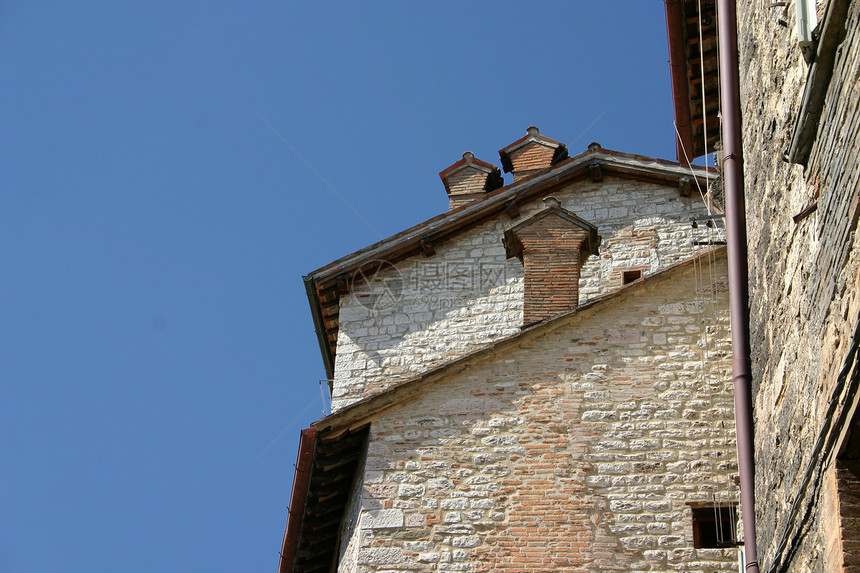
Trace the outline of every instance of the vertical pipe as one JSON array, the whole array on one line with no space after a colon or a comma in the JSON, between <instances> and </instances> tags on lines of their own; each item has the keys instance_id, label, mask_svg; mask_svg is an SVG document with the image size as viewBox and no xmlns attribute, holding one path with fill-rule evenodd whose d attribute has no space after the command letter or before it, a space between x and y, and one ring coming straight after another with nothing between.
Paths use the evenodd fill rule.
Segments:
<instances>
[{"instance_id":1,"label":"vertical pipe","mask_svg":"<svg viewBox=\"0 0 860 573\"><path fill-rule=\"evenodd\" d=\"M720 98L723 127L723 168L725 188L727 245L732 351L732 368L734 383L734 397L744 539L745 568L747 572L758 573L755 525L755 494L753 432L752 422L749 323L748 265L743 178L743 158L742 153L736 4L735 0L718 0L718 27L720 70Z\"/></svg>"}]
</instances>

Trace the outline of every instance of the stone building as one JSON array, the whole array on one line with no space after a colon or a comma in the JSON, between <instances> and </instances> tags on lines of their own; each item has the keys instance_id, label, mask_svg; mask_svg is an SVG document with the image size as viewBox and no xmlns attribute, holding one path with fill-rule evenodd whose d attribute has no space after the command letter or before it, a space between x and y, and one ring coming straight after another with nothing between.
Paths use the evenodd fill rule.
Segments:
<instances>
[{"instance_id":1,"label":"stone building","mask_svg":"<svg viewBox=\"0 0 860 573\"><path fill-rule=\"evenodd\" d=\"M743 148L748 234L756 464L756 520L760 571L860 571L860 491L857 462L860 455L857 415L858 387L857 348L860 325L860 248L857 241L860 159L860 0L793 1L789 2L739 2L738 13ZM666 0L678 136L680 160L683 147L692 158L714 150L719 126L717 96L715 2Z\"/></svg>"},{"instance_id":2,"label":"stone building","mask_svg":"<svg viewBox=\"0 0 860 573\"><path fill-rule=\"evenodd\" d=\"M717 177L712 170L612 151L595 144L576 156L532 126L525 136L500 151L501 164L514 180L505 186L500 169L468 153L440 174L450 200L450 211L314 271L304 279L332 392L332 413L303 431L280 565L281 572L506 571L722 571L736 568L736 460L731 400L726 275L720 208L708 190Z\"/></svg>"}]
</instances>

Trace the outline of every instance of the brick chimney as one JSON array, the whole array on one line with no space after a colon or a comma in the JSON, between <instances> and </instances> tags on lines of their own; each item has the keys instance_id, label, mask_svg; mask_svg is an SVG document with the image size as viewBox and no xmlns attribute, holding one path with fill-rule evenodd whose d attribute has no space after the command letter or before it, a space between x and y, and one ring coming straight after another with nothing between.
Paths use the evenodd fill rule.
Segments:
<instances>
[{"instance_id":1,"label":"brick chimney","mask_svg":"<svg viewBox=\"0 0 860 573\"><path fill-rule=\"evenodd\" d=\"M506 173L512 173L515 182L534 173L535 171L549 167L568 158L568 153L565 145L559 142L541 135L537 127L532 126L527 129L527 135L499 151L503 168Z\"/></svg>"},{"instance_id":2,"label":"brick chimney","mask_svg":"<svg viewBox=\"0 0 860 573\"><path fill-rule=\"evenodd\" d=\"M503 186L503 180L501 172L498 167L475 158L471 151L466 151L461 159L446 169L439 173L448 194L450 202L449 209L453 209L471 202L482 197L487 193Z\"/></svg>"},{"instance_id":3,"label":"brick chimney","mask_svg":"<svg viewBox=\"0 0 860 573\"><path fill-rule=\"evenodd\" d=\"M516 257L523 263L525 272L524 297L524 327L573 309L578 305L579 294L578 290L581 267L590 255L596 255L600 240L596 227L561 207L557 199L549 197L544 200L547 207L507 230L504 236L504 243L508 258Z\"/></svg>"}]
</instances>

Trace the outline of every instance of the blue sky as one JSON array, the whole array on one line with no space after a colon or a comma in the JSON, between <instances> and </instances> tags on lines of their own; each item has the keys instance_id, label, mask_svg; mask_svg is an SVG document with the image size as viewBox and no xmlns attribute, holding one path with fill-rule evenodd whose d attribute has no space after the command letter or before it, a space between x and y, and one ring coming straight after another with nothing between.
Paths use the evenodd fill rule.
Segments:
<instances>
[{"instance_id":1,"label":"blue sky","mask_svg":"<svg viewBox=\"0 0 860 573\"><path fill-rule=\"evenodd\" d=\"M232 2L5 2L0 13L0 532L0 572L54 572L275 571L285 524L299 431L323 413L318 381L325 375L300 277L330 261L446 210L448 202L438 174L468 150L498 166L498 150L524 135L530 124L579 153L594 139L610 149L674 159L671 95L663 2L619 1L609 2Z\"/></svg>"}]
</instances>

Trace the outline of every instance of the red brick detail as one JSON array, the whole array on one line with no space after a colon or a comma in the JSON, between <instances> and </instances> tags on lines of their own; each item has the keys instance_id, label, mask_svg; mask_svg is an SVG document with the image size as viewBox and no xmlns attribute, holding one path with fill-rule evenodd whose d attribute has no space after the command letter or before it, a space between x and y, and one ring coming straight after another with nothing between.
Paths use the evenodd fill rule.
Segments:
<instances>
[{"instance_id":1,"label":"red brick detail","mask_svg":"<svg viewBox=\"0 0 860 573\"><path fill-rule=\"evenodd\" d=\"M524 325L532 324L576 307L578 302L580 270L589 253L582 253L583 246L589 237L589 232L556 215L548 215L517 231L516 236L522 247L522 258L525 270L524 297Z\"/></svg>"},{"instance_id":2,"label":"red brick detail","mask_svg":"<svg viewBox=\"0 0 860 573\"><path fill-rule=\"evenodd\" d=\"M530 142L524 146L510 153L510 160L513 166L512 172L514 177L515 182L537 170L550 167L556 149L537 142Z\"/></svg>"},{"instance_id":3,"label":"red brick detail","mask_svg":"<svg viewBox=\"0 0 860 573\"><path fill-rule=\"evenodd\" d=\"M463 153L463 158L439 173L450 199L449 209L453 209L472 202L483 197L486 193L502 186L503 182L499 168L478 159L470 151Z\"/></svg>"},{"instance_id":4,"label":"red brick detail","mask_svg":"<svg viewBox=\"0 0 860 573\"><path fill-rule=\"evenodd\" d=\"M506 518L503 527L488 527L484 544L477 555L476 572L533 573L553 572L580 573L604 569L594 568L621 551L617 539L607 539L596 525L604 516L595 512L594 494L586 486L587 466L579 462L580 456L588 451L580 444L572 445L571 433L580 430L581 403L573 398L558 384L546 384L536 381L546 374L530 373L531 380L518 388L530 388L529 393L517 401L518 413L525 421L521 440L525 453L521 459L511 456L511 473L497 482L498 488L493 497L505 500Z\"/></svg>"},{"instance_id":5,"label":"red brick detail","mask_svg":"<svg viewBox=\"0 0 860 573\"><path fill-rule=\"evenodd\" d=\"M842 558L843 573L860 573L860 460L838 460L836 466L839 501L839 508L841 516Z\"/></svg>"},{"instance_id":6,"label":"red brick detail","mask_svg":"<svg viewBox=\"0 0 860 573\"><path fill-rule=\"evenodd\" d=\"M527 129L527 135L506 147L499 152L504 170L513 174L515 182L534 173L539 170L551 167L555 163L567 157L566 147L561 143L540 134L539 129L533 125Z\"/></svg>"}]
</instances>

